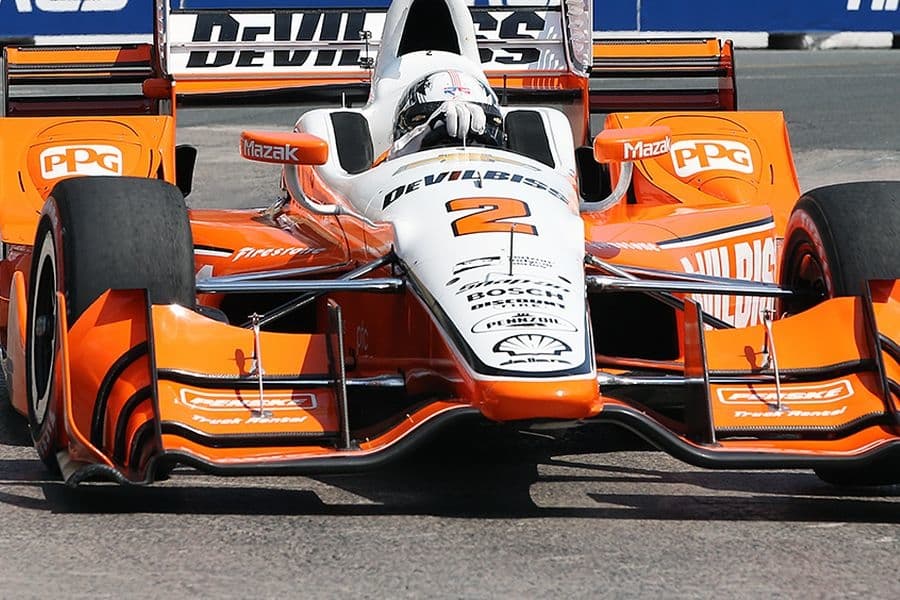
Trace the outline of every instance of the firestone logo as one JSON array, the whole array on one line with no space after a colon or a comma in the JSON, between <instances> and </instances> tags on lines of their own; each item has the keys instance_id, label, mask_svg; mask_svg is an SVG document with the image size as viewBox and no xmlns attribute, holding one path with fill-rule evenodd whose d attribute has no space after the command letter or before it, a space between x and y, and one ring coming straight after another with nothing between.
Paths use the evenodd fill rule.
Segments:
<instances>
[{"instance_id":1,"label":"firestone logo","mask_svg":"<svg viewBox=\"0 0 900 600\"><path fill-rule=\"evenodd\" d=\"M127 5L129 0L15 0L15 5L17 12L22 13L40 12L55 13L98 12L117 12L123 10ZM0 0L1 5L3 0Z\"/></svg>"}]
</instances>

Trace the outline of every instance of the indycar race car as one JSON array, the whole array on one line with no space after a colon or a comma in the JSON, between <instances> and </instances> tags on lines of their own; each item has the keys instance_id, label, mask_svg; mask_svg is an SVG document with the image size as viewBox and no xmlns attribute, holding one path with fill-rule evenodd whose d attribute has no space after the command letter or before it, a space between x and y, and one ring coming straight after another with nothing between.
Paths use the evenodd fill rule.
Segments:
<instances>
[{"instance_id":1,"label":"indycar race car","mask_svg":"<svg viewBox=\"0 0 900 600\"><path fill-rule=\"evenodd\" d=\"M27 417L38 455L70 484L93 480L149 484L182 463L215 474L282 474L372 469L458 418L567 428L598 422L619 424L687 463L712 468L810 468L829 482L862 484L900 482L900 182L871 182L830 186L801 195L781 112L737 112L731 44L714 40L640 41L592 40L592 0L549 0L512 8L453 0L397 0L381 9L285 8L211 8L157 0L155 44L108 47L8 47L3 52L0 304L3 365L13 407ZM313 97L344 98L339 107L309 110L282 132L246 130L239 141L243 158L282 165L283 199L256 209L187 209L196 150L175 144L175 108L181 102L280 100ZM471 134L449 135L457 125L433 98L463 99L478 87L489 101L473 112ZM103 92L71 95L70 84ZM400 143L418 131L416 147ZM406 114L408 99L424 101Z\"/></svg>"}]
</instances>

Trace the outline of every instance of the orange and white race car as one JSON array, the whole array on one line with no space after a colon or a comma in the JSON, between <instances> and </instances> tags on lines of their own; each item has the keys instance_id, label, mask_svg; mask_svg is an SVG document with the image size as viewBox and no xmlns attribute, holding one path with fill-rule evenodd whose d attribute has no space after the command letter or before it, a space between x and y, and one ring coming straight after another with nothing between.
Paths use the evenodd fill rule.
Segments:
<instances>
[{"instance_id":1,"label":"orange and white race car","mask_svg":"<svg viewBox=\"0 0 900 600\"><path fill-rule=\"evenodd\" d=\"M667 42L592 41L590 0L550 0L537 7L470 6L462 0L395 0L386 11L181 9L157 1L155 45L90 48L6 48L3 56L0 305L3 364L13 407L27 417L38 454L71 484L94 479L146 484L184 463L217 474L298 473L372 468L457 418L562 426L601 421L625 426L685 462L711 468L811 468L829 482L854 483L900 482L900 182L836 185L800 194L783 117L779 112L737 112L731 44L710 40ZM273 205L247 210L187 209L195 150L175 144L175 107L184 99L275 97L284 92L350 97L364 91L365 105L308 110L289 132L244 131L239 150L246 159L281 164L284 195ZM103 86L104 95L72 97L49 92L69 83ZM689 78L688 89L636 85L662 78ZM591 115L606 114L601 133L592 137Z\"/></svg>"}]
</instances>

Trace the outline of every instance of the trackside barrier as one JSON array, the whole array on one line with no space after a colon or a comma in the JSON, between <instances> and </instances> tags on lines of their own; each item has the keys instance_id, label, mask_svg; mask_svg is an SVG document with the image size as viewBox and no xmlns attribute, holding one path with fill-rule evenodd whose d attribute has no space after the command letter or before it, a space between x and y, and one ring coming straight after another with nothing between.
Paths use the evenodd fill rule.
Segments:
<instances>
[{"instance_id":1,"label":"trackside barrier","mask_svg":"<svg viewBox=\"0 0 900 600\"><path fill-rule=\"evenodd\" d=\"M784 45L784 34L822 34L828 32L889 32L874 45L900 46L900 0L737 0L730 2L713 0L594 0L594 31L601 36L611 32L751 32L774 34L775 45ZM148 41L152 33L152 0L0 0L0 44L11 45L33 39L36 44L74 42L91 43ZM386 8L390 0L179 0L179 6L186 9L209 8L227 9L256 8L307 9L311 8L348 9ZM535 8L546 5L548 0L468 0L472 6L493 6ZM845 36L847 45L854 45L854 40L872 40L865 37ZM873 45L860 41L860 45Z\"/></svg>"}]
</instances>

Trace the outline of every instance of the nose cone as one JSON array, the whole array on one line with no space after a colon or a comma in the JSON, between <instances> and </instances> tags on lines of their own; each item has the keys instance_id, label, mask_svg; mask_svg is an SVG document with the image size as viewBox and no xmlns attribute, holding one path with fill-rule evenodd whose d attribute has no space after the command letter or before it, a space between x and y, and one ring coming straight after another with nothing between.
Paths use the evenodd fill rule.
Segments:
<instances>
[{"instance_id":1,"label":"nose cone","mask_svg":"<svg viewBox=\"0 0 900 600\"><path fill-rule=\"evenodd\" d=\"M481 411L487 418L498 421L522 420L548 418L553 419L580 419L594 416L600 411L602 404L600 397L598 384L595 377L583 379L567 379L538 381L526 380L486 381L480 382L482 399Z\"/></svg>"}]
</instances>

